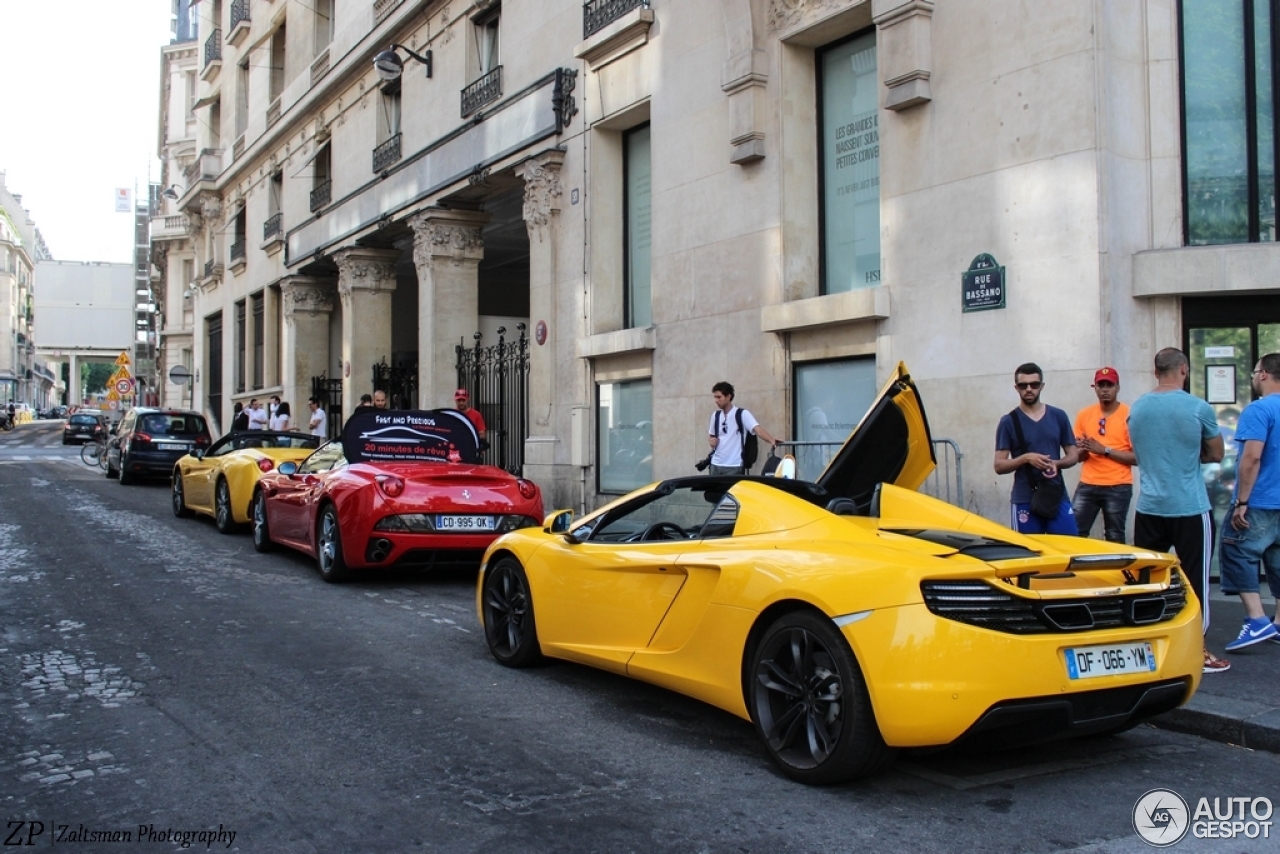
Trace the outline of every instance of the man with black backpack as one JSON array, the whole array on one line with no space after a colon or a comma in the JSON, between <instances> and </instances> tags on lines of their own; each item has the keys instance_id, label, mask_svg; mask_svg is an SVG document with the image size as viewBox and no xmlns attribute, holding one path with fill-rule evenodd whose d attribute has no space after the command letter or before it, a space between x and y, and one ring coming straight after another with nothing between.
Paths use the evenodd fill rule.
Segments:
<instances>
[{"instance_id":1,"label":"man with black backpack","mask_svg":"<svg viewBox=\"0 0 1280 854\"><path fill-rule=\"evenodd\" d=\"M1014 473L1015 477L1011 497L1012 527L1022 533L1078 536L1079 532L1061 471L1078 463L1078 449L1070 419L1062 409L1044 404L1040 399L1043 385L1043 370L1034 363L1024 363L1015 370L1015 387L1020 397L1020 406L1001 418L997 431L994 471L998 475Z\"/></svg>"},{"instance_id":2,"label":"man with black backpack","mask_svg":"<svg viewBox=\"0 0 1280 854\"><path fill-rule=\"evenodd\" d=\"M757 436L773 447L779 442L755 420L751 412L733 405L734 389L730 383L721 381L713 385L713 398L716 408L709 426L709 444L713 450L710 459L710 475L748 474L759 456Z\"/></svg>"}]
</instances>

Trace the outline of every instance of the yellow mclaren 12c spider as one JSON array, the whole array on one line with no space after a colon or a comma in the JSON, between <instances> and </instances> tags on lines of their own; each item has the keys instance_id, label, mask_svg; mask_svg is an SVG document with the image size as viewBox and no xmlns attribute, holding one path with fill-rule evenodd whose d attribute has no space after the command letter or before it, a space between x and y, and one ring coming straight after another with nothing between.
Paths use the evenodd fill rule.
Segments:
<instances>
[{"instance_id":1,"label":"yellow mclaren 12c spider","mask_svg":"<svg viewBox=\"0 0 1280 854\"><path fill-rule=\"evenodd\" d=\"M171 499L174 516L189 517L197 513L212 516L218 530L225 534L233 533L241 524L251 521L250 511L260 477L285 462L299 462L308 457L321 443L321 438L302 433L283 431L250 430L229 433L216 441L205 451L197 451L182 457L174 466L171 479Z\"/></svg>"},{"instance_id":2,"label":"yellow mclaren 12c spider","mask_svg":"<svg viewBox=\"0 0 1280 854\"><path fill-rule=\"evenodd\" d=\"M916 491L936 466L920 395L900 364L871 408L816 482L764 477L686 476L649 485L575 521L567 510L549 515L543 527L508 533L488 549L478 578L477 607L492 654L504 666L525 667L545 656L582 663L669 688L752 721L772 761L786 775L803 783L833 783L871 774L889 763L896 748L971 744L1006 748L1069 736L1118 732L1188 701L1199 684L1202 667L1201 611L1172 556L1076 537L1027 536Z\"/></svg>"}]
</instances>

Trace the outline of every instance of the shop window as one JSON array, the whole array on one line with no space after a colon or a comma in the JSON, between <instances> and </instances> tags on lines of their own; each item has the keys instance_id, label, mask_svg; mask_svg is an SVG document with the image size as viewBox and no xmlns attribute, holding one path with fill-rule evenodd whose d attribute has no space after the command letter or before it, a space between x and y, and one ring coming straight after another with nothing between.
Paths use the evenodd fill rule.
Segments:
<instances>
[{"instance_id":1,"label":"shop window","mask_svg":"<svg viewBox=\"0 0 1280 854\"><path fill-rule=\"evenodd\" d=\"M877 391L875 358L863 357L830 361L795 364L793 381L795 422L797 477L814 481L847 439L875 398Z\"/></svg>"},{"instance_id":2,"label":"shop window","mask_svg":"<svg viewBox=\"0 0 1280 854\"><path fill-rule=\"evenodd\" d=\"M875 33L871 32L818 51L820 179L823 293L838 293L876 286L881 279L879 142L878 127L878 83Z\"/></svg>"},{"instance_id":3,"label":"shop window","mask_svg":"<svg viewBox=\"0 0 1280 854\"><path fill-rule=\"evenodd\" d=\"M623 176L624 184L625 282L626 328L643 328L652 325L651 290L651 145L650 126L646 124L624 134L623 144L624 162Z\"/></svg>"},{"instance_id":4,"label":"shop window","mask_svg":"<svg viewBox=\"0 0 1280 854\"><path fill-rule=\"evenodd\" d=\"M602 493L624 494L651 482L653 478L652 380L639 380L598 384L597 413L598 438L597 490Z\"/></svg>"},{"instance_id":5,"label":"shop window","mask_svg":"<svg viewBox=\"0 0 1280 854\"><path fill-rule=\"evenodd\" d=\"M1181 0L1179 13L1182 80L1184 215L1184 242L1193 245L1276 241L1275 195L1277 164L1274 70L1275 60L1275 6L1266 0Z\"/></svg>"}]
</instances>

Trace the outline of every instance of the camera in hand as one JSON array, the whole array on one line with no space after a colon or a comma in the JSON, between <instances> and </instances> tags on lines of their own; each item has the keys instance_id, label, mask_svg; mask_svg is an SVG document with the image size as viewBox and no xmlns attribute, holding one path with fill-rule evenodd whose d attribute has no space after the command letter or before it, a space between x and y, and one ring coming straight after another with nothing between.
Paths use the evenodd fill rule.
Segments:
<instances>
[{"instance_id":1,"label":"camera in hand","mask_svg":"<svg viewBox=\"0 0 1280 854\"><path fill-rule=\"evenodd\" d=\"M704 471L711 465L712 454L708 454L706 458L700 460L695 463L695 469L700 472Z\"/></svg>"}]
</instances>

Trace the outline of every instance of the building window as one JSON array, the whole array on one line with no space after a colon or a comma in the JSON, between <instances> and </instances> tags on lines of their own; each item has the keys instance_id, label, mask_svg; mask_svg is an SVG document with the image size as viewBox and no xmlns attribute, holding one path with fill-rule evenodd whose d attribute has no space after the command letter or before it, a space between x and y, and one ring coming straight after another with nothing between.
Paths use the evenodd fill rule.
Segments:
<instances>
[{"instance_id":1,"label":"building window","mask_svg":"<svg viewBox=\"0 0 1280 854\"><path fill-rule=\"evenodd\" d=\"M238 67L236 84L237 88L236 99L235 134L237 138L242 136L246 133L249 110L249 73L250 65L247 57Z\"/></svg>"},{"instance_id":2,"label":"building window","mask_svg":"<svg viewBox=\"0 0 1280 854\"><path fill-rule=\"evenodd\" d=\"M1181 0L1179 17L1181 51L1183 118L1184 241L1189 245L1276 241L1275 177L1278 169L1276 140L1274 6L1266 0Z\"/></svg>"},{"instance_id":3,"label":"building window","mask_svg":"<svg viewBox=\"0 0 1280 854\"><path fill-rule=\"evenodd\" d=\"M798 442L820 444L796 446L797 478L814 481L852 432L875 398L877 391L875 357L862 357L821 362L797 363L793 367L794 409L796 421L795 435Z\"/></svg>"},{"instance_id":4,"label":"building window","mask_svg":"<svg viewBox=\"0 0 1280 854\"><path fill-rule=\"evenodd\" d=\"M314 212L330 203L332 196L331 165L331 144L325 143L318 150L313 160L313 182L310 197L310 211Z\"/></svg>"},{"instance_id":5,"label":"building window","mask_svg":"<svg viewBox=\"0 0 1280 854\"><path fill-rule=\"evenodd\" d=\"M378 127L377 142L380 144L400 133L401 119L401 89L400 80L398 79L383 86L380 97L380 106L378 118Z\"/></svg>"},{"instance_id":6,"label":"building window","mask_svg":"<svg viewBox=\"0 0 1280 854\"><path fill-rule=\"evenodd\" d=\"M222 332L223 320L222 313L218 312L207 319L207 363L205 367L206 386L209 411L213 418L220 425L222 413L222 387L223 383L222 364Z\"/></svg>"},{"instance_id":7,"label":"building window","mask_svg":"<svg viewBox=\"0 0 1280 854\"><path fill-rule=\"evenodd\" d=\"M264 296L261 292L251 297L253 362L253 389L260 389L264 387L264 349L265 331L264 316Z\"/></svg>"},{"instance_id":8,"label":"building window","mask_svg":"<svg viewBox=\"0 0 1280 854\"><path fill-rule=\"evenodd\" d=\"M498 4L492 8L472 18L474 44L478 65L478 73L475 77L481 77L491 72L500 65L499 45L499 25L501 8Z\"/></svg>"},{"instance_id":9,"label":"building window","mask_svg":"<svg viewBox=\"0 0 1280 854\"><path fill-rule=\"evenodd\" d=\"M334 0L315 0L314 4L315 16L315 26L314 30L315 44L315 53L319 54L331 43L334 31Z\"/></svg>"},{"instance_id":10,"label":"building window","mask_svg":"<svg viewBox=\"0 0 1280 854\"><path fill-rule=\"evenodd\" d=\"M220 98L212 103L209 114L209 143L208 147L212 149L217 149L221 147L221 100Z\"/></svg>"},{"instance_id":11,"label":"building window","mask_svg":"<svg viewBox=\"0 0 1280 854\"><path fill-rule=\"evenodd\" d=\"M234 355L234 367L235 393L243 393L246 388L246 367L245 363L246 329L247 320L246 315L246 304L243 299L235 303Z\"/></svg>"},{"instance_id":12,"label":"building window","mask_svg":"<svg viewBox=\"0 0 1280 854\"><path fill-rule=\"evenodd\" d=\"M624 494L652 481L653 438L652 431L652 381L648 379L599 384L597 406L598 447L597 488L599 492Z\"/></svg>"},{"instance_id":13,"label":"building window","mask_svg":"<svg viewBox=\"0 0 1280 854\"><path fill-rule=\"evenodd\" d=\"M623 179L624 183L625 283L626 327L631 328L643 328L652 325L651 294L651 160L650 126L646 124L624 134L624 158Z\"/></svg>"},{"instance_id":14,"label":"building window","mask_svg":"<svg viewBox=\"0 0 1280 854\"><path fill-rule=\"evenodd\" d=\"M880 281L880 201L877 68L875 35L873 31L818 52L819 127L822 255L822 293L831 294L876 286Z\"/></svg>"},{"instance_id":15,"label":"building window","mask_svg":"<svg viewBox=\"0 0 1280 854\"><path fill-rule=\"evenodd\" d=\"M269 101L274 101L282 95L285 81L287 36L286 31L286 25L282 22L272 35L271 44L269 91Z\"/></svg>"}]
</instances>

